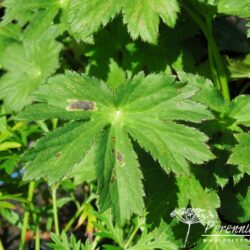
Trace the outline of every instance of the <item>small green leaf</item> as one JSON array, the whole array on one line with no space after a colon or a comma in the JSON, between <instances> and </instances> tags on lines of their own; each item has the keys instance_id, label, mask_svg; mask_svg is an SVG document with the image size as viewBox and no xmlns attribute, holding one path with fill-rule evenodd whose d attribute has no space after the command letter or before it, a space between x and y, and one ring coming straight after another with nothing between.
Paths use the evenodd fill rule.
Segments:
<instances>
[{"instance_id":1,"label":"small green leaf","mask_svg":"<svg viewBox=\"0 0 250 250\"><path fill-rule=\"evenodd\" d=\"M232 153L228 161L229 164L238 165L239 169L242 173L246 173L250 174L250 153L249 155L250 149L250 134L249 132L247 133L242 133L235 136L238 142L238 144L233 148Z\"/></svg>"},{"instance_id":2,"label":"small green leaf","mask_svg":"<svg viewBox=\"0 0 250 250\"><path fill-rule=\"evenodd\" d=\"M22 145L19 143L11 141L6 141L1 143L0 144L0 151L3 151L11 149L20 148Z\"/></svg>"},{"instance_id":3,"label":"small green leaf","mask_svg":"<svg viewBox=\"0 0 250 250\"><path fill-rule=\"evenodd\" d=\"M6 201L0 201L0 209L5 208L10 209L14 209L15 207L16 206L11 203Z\"/></svg>"},{"instance_id":4,"label":"small green leaf","mask_svg":"<svg viewBox=\"0 0 250 250\"><path fill-rule=\"evenodd\" d=\"M240 95L236 97L232 102L227 113L227 116L232 118L235 119L235 123L238 124L249 126L250 126L250 111L249 113L250 105L250 96L244 95Z\"/></svg>"},{"instance_id":5,"label":"small green leaf","mask_svg":"<svg viewBox=\"0 0 250 250\"><path fill-rule=\"evenodd\" d=\"M57 35L57 27L53 27L48 30L37 40L26 40L21 44L14 43L7 48L2 59L3 68L7 70L7 72L0 80L0 98L4 100L4 106L7 112L15 111L19 111L26 105L31 103L32 99L30 95L32 91L38 88L38 86L46 81L47 77L54 73L59 66L59 53L61 49L61 45L54 40Z\"/></svg>"},{"instance_id":6,"label":"small green leaf","mask_svg":"<svg viewBox=\"0 0 250 250\"><path fill-rule=\"evenodd\" d=\"M109 70L108 76L107 79L107 83L110 87L110 88L114 90L116 89L122 84L126 81L126 74L122 68L120 68L116 61L112 59L110 59Z\"/></svg>"}]
</instances>

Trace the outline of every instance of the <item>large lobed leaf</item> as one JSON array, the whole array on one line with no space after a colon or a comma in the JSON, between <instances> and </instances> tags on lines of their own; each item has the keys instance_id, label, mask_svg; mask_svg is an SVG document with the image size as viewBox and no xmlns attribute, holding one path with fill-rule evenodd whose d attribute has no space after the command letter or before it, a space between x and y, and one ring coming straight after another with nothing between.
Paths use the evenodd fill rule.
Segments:
<instances>
[{"instance_id":1,"label":"large lobed leaf","mask_svg":"<svg viewBox=\"0 0 250 250\"><path fill-rule=\"evenodd\" d=\"M46 12L50 12L52 8L56 10L52 17L54 18L60 9L62 10L62 20L70 32L76 39L91 42L93 33L97 32L101 26L104 26L119 13L123 13L123 22L127 25L129 33L133 39L140 37L145 41L155 44L157 43L158 31L160 19L171 28L174 28L179 10L179 5L177 0L132 0L119 1L115 0L76 0L72 1L62 0L27 0L23 1L15 0L5 0L4 5L6 8L6 12L3 23L9 23L13 20L17 20L24 25L30 20L40 15L39 19L42 19ZM43 22L49 23L45 18ZM42 11L44 13L38 13Z\"/></svg>"},{"instance_id":2,"label":"large lobed leaf","mask_svg":"<svg viewBox=\"0 0 250 250\"><path fill-rule=\"evenodd\" d=\"M172 171L179 175L190 175L190 163L200 164L213 158L213 155L206 144L208 138L196 129L177 121L193 122L198 123L204 120L213 118L211 114L204 105L191 100L199 89L194 86L175 82L174 77L169 77L162 73L145 76L141 73L119 86L116 91L111 91L104 81L67 71L64 75L58 75L50 79L49 83L34 93L34 98L39 102L26 108L19 117L30 120L37 119L60 118L73 121L68 123L63 127L51 132L45 137L39 140L35 146L25 154L24 158L28 161L26 168L25 179L31 179L46 178L50 184L61 180L64 176L69 175L74 165L78 169L85 155L93 162L88 162L89 166L96 166L96 173L99 183L100 205L101 210L105 210L110 207L118 220L122 222L130 217L132 213L143 214L143 198L144 194L142 182L142 175L136 154L133 149L131 140L135 140L160 163L161 167L168 173Z\"/></svg>"},{"instance_id":3,"label":"large lobed leaf","mask_svg":"<svg viewBox=\"0 0 250 250\"><path fill-rule=\"evenodd\" d=\"M12 20L16 20L22 25L27 24L30 20L37 23L39 29L46 23L47 28L50 24L50 20L54 19L59 10L62 12L61 21L74 37L78 40L89 42L93 41L92 35L109 22L121 12L123 16L123 21L127 26L128 31L133 39L141 38L142 40L153 44L157 43L160 19L167 25L172 28L175 26L180 7L177 0L125 0L121 1L111 0L76 0L72 1L64 0L25 0L21 1L17 0L4 0L3 4L6 8L6 12L3 19L4 24L10 23ZM250 18L250 4L249 0L240 1L238 0L200 0L197 2L193 1L192 5L197 5L198 2L205 3L205 10L208 14L210 10L210 5L217 7L219 13L230 15L234 15L246 18ZM212 13L217 10L213 9Z\"/></svg>"}]
</instances>

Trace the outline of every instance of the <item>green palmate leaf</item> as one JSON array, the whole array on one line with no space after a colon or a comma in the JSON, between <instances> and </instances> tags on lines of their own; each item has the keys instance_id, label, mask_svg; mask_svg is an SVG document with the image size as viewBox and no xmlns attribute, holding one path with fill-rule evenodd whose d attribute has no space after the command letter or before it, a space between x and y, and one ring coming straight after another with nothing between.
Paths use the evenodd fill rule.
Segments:
<instances>
[{"instance_id":1,"label":"green palmate leaf","mask_svg":"<svg viewBox=\"0 0 250 250\"><path fill-rule=\"evenodd\" d=\"M35 104L25 109L18 118L30 119L45 119L54 117L69 120L76 120L52 132L37 142L36 146L27 152L24 157L28 162L25 175L25 179L36 179L46 177L50 184L60 180L71 172L76 163L75 172L84 171L78 168L83 163L85 154L87 159L90 158L89 167L97 166L96 171L99 183L100 205L102 211L112 206L113 213L121 223L133 213L142 214L143 210L143 199L144 193L142 185L142 176L136 154L133 149L131 138L136 141L158 161L166 172L173 171L179 175L190 174L189 162L200 164L213 158L212 154L206 144L207 138L204 134L189 126L178 123L176 121L200 122L213 117L205 106L189 99L199 90L195 86L176 83L174 79L163 74L151 74L146 77L141 73L119 86L116 92L111 91L105 83L97 79L71 72L66 72L65 75L59 75L51 78L49 82L34 93L35 99L41 104ZM34 112L43 110L39 116ZM45 112L47 104L48 114ZM96 150L91 148L95 144Z\"/></svg>"},{"instance_id":2,"label":"green palmate leaf","mask_svg":"<svg viewBox=\"0 0 250 250\"><path fill-rule=\"evenodd\" d=\"M174 27L179 10L179 6L177 0L161 0L157 1L147 0L143 1L139 0L130 1L130 0L121 1L109 0L108 1L102 0L89 1L85 0L78 0L70 2L67 14L68 20L72 34L79 39L86 40L103 25L105 25L120 12L122 11L124 23L127 24L129 33L133 39L140 37L145 41L152 43L157 43L158 29L160 18L170 27ZM92 21L94 18L95 22Z\"/></svg>"},{"instance_id":3,"label":"green palmate leaf","mask_svg":"<svg viewBox=\"0 0 250 250\"><path fill-rule=\"evenodd\" d=\"M238 165L239 169L242 173L245 173L250 174L250 153L249 155L250 149L250 134L249 132L247 133L242 133L235 136L238 142L238 144L233 148L232 153L228 161L229 165L230 164Z\"/></svg>"},{"instance_id":4,"label":"green palmate leaf","mask_svg":"<svg viewBox=\"0 0 250 250\"><path fill-rule=\"evenodd\" d=\"M37 40L26 40L21 44L15 43L7 48L4 53L2 60L3 69L4 68L8 71L0 80L0 98L4 100L5 108L7 112L14 111L18 111L31 102L32 99L29 94L47 79L46 78L55 72L59 65L59 53L62 46L54 40L58 33L56 27L53 27L48 30Z\"/></svg>"}]
</instances>

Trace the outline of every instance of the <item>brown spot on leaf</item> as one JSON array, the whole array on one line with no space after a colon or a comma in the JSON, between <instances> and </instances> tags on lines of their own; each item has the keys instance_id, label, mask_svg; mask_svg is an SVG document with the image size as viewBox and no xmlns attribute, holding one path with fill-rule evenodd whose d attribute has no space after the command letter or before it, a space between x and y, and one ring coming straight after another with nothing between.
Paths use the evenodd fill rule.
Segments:
<instances>
[{"instance_id":1,"label":"brown spot on leaf","mask_svg":"<svg viewBox=\"0 0 250 250\"><path fill-rule=\"evenodd\" d=\"M117 161L121 164L123 164L123 155L118 151L117 150L116 157Z\"/></svg>"},{"instance_id":2,"label":"brown spot on leaf","mask_svg":"<svg viewBox=\"0 0 250 250\"><path fill-rule=\"evenodd\" d=\"M110 179L111 183L112 185L116 179L116 172L114 167L112 171L111 180Z\"/></svg>"},{"instance_id":3,"label":"brown spot on leaf","mask_svg":"<svg viewBox=\"0 0 250 250\"><path fill-rule=\"evenodd\" d=\"M67 111L95 111L96 109L96 102L84 100L68 99L69 104L66 108Z\"/></svg>"},{"instance_id":4,"label":"brown spot on leaf","mask_svg":"<svg viewBox=\"0 0 250 250\"><path fill-rule=\"evenodd\" d=\"M178 94L183 92L183 88L177 88L176 91Z\"/></svg>"},{"instance_id":5,"label":"brown spot on leaf","mask_svg":"<svg viewBox=\"0 0 250 250\"><path fill-rule=\"evenodd\" d=\"M59 160L60 158L61 160L62 154L62 152L57 152L55 156L57 157L55 158Z\"/></svg>"}]
</instances>

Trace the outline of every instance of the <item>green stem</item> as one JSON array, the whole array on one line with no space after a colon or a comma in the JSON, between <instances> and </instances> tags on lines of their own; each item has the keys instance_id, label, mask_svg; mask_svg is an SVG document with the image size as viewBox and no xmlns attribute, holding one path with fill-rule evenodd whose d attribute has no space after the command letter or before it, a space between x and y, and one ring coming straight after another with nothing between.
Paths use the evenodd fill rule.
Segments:
<instances>
[{"instance_id":1,"label":"green stem","mask_svg":"<svg viewBox=\"0 0 250 250\"><path fill-rule=\"evenodd\" d=\"M208 35L207 40L208 38L208 46L209 46L213 56L214 61L217 71L217 76L220 82L222 94L224 98L227 102L230 102L230 94L229 90L228 81L227 75L224 63L220 54L220 52L213 35L212 20L212 18L206 18L207 27Z\"/></svg>"},{"instance_id":2,"label":"green stem","mask_svg":"<svg viewBox=\"0 0 250 250\"><path fill-rule=\"evenodd\" d=\"M49 131L48 127L46 123L44 121L40 120L41 121L36 121L37 125L41 128L43 132L48 133Z\"/></svg>"},{"instance_id":3,"label":"green stem","mask_svg":"<svg viewBox=\"0 0 250 250\"><path fill-rule=\"evenodd\" d=\"M185 239L184 245L185 249L188 241L188 239L190 232L191 224L188 224L188 228Z\"/></svg>"},{"instance_id":4,"label":"green stem","mask_svg":"<svg viewBox=\"0 0 250 250\"><path fill-rule=\"evenodd\" d=\"M53 185L55 186L52 186L52 194L53 210L54 224L55 228L55 232L58 237L60 237L59 225L58 218L57 203L56 193L57 189L57 185Z\"/></svg>"},{"instance_id":5,"label":"green stem","mask_svg":"<svg viewBox=\"0 0 250 250\"><path fill-rule=\"evenodd\" d=\"M30 210L32 214L32 218L35 224L35 250L40 250L40 234L39 221L39 217L36 212L34 206L34 205L32 202L30 205Z\"/></svg>"},{"instance_id":6,"label":"green stem","mask_svg":"<svg viewBox=\"0 0 250 250\"><path fill-rule=\"evenodd\" d=\"M213 80L215 85L222 94L225 100L229 102L230 102L230 95L227 76L225 66L221 57L220 52L213 35L212 22L212 18L209 17L204 14L200 11L199 10L195 10L195 5L189 6L187 2L186 2L182 4L184 8L190 16L194 19L201 29L207 39L208 45L208 54L210 67Z\"/></svg>"},{"instance_id":7,"label":"green stem","mask_svg":"<svg viewBox=\"0 0 250 250\"><path fill-rule=\"evenodd\" d=\"M250 86L250 82L246 84L245 84L243 88L240 90L240 94L244 94L244 93Z\"/></svg>"},{"instance_id":8,"label":"green stem","mask_svg":"<svg viewBox=\"0 0 250 250\"><path fill-rule=\"evenodd\" d=\"M96 247L98 243L101 239L101 237L97 236L96 235L94 242L92 244L91 250L95 250Z\"/></svg>"},{"instance_id":9,"label":"green stem","mask_svg":"<svg viewBox=\"0 0 250 250\"><path fill-rule=\"evenodd\" d=\"M139 222L135 227L132 233L129 238L125 244L124 248L127 249L134 238L139 229L140 229L141 225Z\"/></svg>"},{"instance_id":10,"label":"green stem","mask_svg":"<svg viewBox=\"0 0 250 250\"><path fill-rule=\"evenodd\" d=\"M212 76L212 78L215 84L216 88L220 91L221 91L221 85L216 68L213 56L213 52L212 48L208 43L208 51L209 63Z\"/></svg>"},{"instance_id":11,"label":"green stem","mask_svg":"<svg viewBox=\"0 0 250 250\"><path fill-rule=\"evenodd\" d=\"M92 194L81 204L82 205L78 207L76 212L67 224L63 230L65 232L67 232L73 224L78 217L79 217L82 212L84 208L85 204L89 203L96 198L96 195Z\"/></svg>"},{"instance_id":12,"label":"green stem","mask_svg":"<svg viewBox=\"0 0 250 250\"><path fill-rule=\"evenodd\" d=\"M53 129L54 130L57 128L58 124L58 119L54 118L56 119L52 119L52 123Z\"/></svg>"},{"instance_id":13,"label":"green stem","mask_svg":"<svg viewBox=\"0 0 250 250\"><path fill-rule=\"evenodd\" d=\"M36 229L35 244L35 250L40 250L40 232L39 223L37 223L36 225Z\"/></svg>"},{"instance_id":14,"label":"green stem","mask_svg":"<svg viewBox=\"0 0 250 250\"><path fill-rule=\"evenodd\" d=\"M30 214L30 209L25 209L24 217L23 222L21 234L21 236L19 250L23 250L25 245L26 232L28 227L28 225ZM33 181L29 183L28 192L27 202L29 207L32 202L34 190L35 188L35 181L34 183Z\"/></svg>"},{"instance_id":15,"label":"green stem","mask_svg":"<svg viewBox=\"0 0 250 250\"><path fill-rule=\"evenodd\" d=\"M1 239L0 240L0 250L4 250L4 246L3 245Z\"/></svg>"},{"instance_id":16,"label":"green stem","mask_svg":"<svg viewBox=\"0 0 250 250\"><path fill-rule=\"evenodd\" d=\"M85 202L83 202L81 206L78 208L76 212L67 224L63 230L65 232L67 232L73 224L78 217L79 217L82 212L84 208Z\"/></svg>"}]
</instances>

